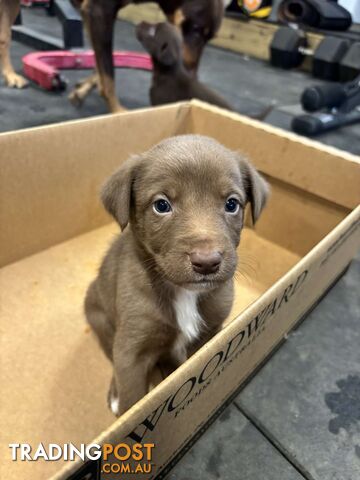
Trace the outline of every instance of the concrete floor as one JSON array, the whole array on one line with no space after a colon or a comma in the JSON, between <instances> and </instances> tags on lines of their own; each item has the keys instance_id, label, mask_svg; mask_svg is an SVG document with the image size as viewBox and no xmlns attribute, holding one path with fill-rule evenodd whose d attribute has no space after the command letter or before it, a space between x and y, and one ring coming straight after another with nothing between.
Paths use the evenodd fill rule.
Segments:
<instances>
[{"instance_id":1,"label":"concrete floor","mask_svg":"<svg viewBox=\"0 0 360 480\"><path fill-rule=\"evenodd\" d=\"M288 340L194 445L166 477L170 480L212 479L231 480L357 480L360 476L360 255L347 272L297 330L290 335ZM274 108L265 121L288 129L301 92L305 87L315 82L311 77L300 72L285 72L271 68L268 64L229 52L209 47L204 54L200 71L200 79L220 92L242 113L256 115L272 104ZM26 91L9 90L0 82L0 132L106 113L104 102L96 92L89 97L81 109L76 109L67 102L66 95L45 92L32 85ZM148 94L151 76L147 72L124 70L117 73L117 89L121 100L129 109L149 105ZM322 142L359 154L360 150L360 126L355 125L320 137ZM60 34L60 29L55 19L48 18L39 10L27 10L24 15L24 22L46 33ZM115 42L118 49L141 50L130 25L119 21L116 29ZM17 70L21 69L21 57L31 50L15 41L12 46L12 55ZM87 72L66 72L70 87Z\"/></svg>"}]
</instances>

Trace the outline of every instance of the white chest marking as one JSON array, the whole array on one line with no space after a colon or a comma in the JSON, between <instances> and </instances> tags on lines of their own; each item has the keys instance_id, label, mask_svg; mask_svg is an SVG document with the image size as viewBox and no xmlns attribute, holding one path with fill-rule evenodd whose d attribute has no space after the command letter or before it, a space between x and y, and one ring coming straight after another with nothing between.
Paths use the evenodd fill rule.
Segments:
<instances>
[{"instance_id":1,"label":"white chest marking","mask_svg":"<svg viewBox=\"0 0 360 480\"><path fill-rule=\"evenodd\" d=\"M203 320L198 310L197 303L198 293L181 288L178 288L174 301L174 306L177 322L179 327L188 342L195 340L199 335Z\"/></svg>"}]
</instances>

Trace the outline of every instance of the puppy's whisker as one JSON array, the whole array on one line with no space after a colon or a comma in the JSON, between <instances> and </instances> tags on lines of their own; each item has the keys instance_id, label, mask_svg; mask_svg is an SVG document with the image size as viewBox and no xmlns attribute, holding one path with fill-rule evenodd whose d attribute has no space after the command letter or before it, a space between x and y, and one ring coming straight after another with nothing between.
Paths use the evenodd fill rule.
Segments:
<instances>
[{"instance_id":1,"label":"puppy's whisker","mask_svg":"<svg viewBox=\"0 0 360 480\"><path fill-rule=\"evenodd\" d=\"M240 282L243 280L245 280L247 283L252 284L253 282L253 280L247 273L240 270L236 270L234 276L236 280Z\"/></svg>"},{"instance_id":2,"label":"puppy's whisker","mask_svg":"<svg viewBox=\"0 0 360 480\"><path fill-rule=\"evenodd\" d=\"M259 266L257 265L252 265L249 263L243 262L239 262L237 266L238 269L243 269L247 271L252 273L253 275L257 275L257 274L259 270Z\"/></svg>"},{"instance_id":3,"label":"puppy's whisker","mask_svg":"<svg viewBox=\"0 0 360 480\"><path fill-rule=\"evenodd\" d=\"M238 261L241 262L243 261L252 264L257 265L258 263L258 259L253 254L240 252L240 253L238 256Z\"/></svg>"},{"instance_id":4,"label":"puppy's whisker","mask_svg":"<svg viewBox=\"0 0 360 480\"><path fill-rule=\"evenodd\" d=\"M147 259L142 261L142 263L145 267L152 266L156 266L156 262L154 258L149 258Z\"/></svg>"},{"instance_id":5,"label":"puppy's whisker","mask_svg":"<svg viewBox=\"0 0 360 480\"><path fill-rule=\"evenodd\" d=\"M250 265L249 265L245 263L239 263L236 268L236 271L256 276L257 272L257 270Z\"/></svg>"},{"instance_id":6,"label":"puppy's whisker","mask_svg":"<svg viewBox=\"0 0 360 480\"><path fill-rule=\"evenodd\" d=\"M238 270L242 269L241 270L247 274L255 277L256 278L258 274L259 268L259 264L257 258L250 254L241 254L238 260L237 269Z\"/></svg>"},{"instance_id":7,"label":"puppy's whisker","mask_svg":"<svg viewBox=\"0 0 360 480\"><path fill-rule=\"evenodd\" d=\"M257 278L258 274L258 270L249 265L245 264L241 264L237 266L237 271L238 271L245 274L251 276L249 277Z\"/></svg>"}]
</instances>

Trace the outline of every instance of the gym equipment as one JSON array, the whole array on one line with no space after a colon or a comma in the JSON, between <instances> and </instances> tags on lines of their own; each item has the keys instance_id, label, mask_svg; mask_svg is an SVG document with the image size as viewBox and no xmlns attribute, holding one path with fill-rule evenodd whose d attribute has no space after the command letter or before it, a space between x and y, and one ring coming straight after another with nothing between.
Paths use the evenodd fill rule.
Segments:
<instances>
[{"instance_id":1,"label":"gym equipment","mask_svg":"<svg viewBox=\"0 0 360 480\"><path fill-rule=\"evenodd\" d=\"M288 69L299 67L306 57L313 57L312 66L312 74L318 78L333 80L339 79L339 63L349 48L351 43L347 40L339 37L327 36L323 39L315 51L309 48L307 38L304 31L296 28L288 27L281 27L276 32L270 45L270 61L273 66Z\"/></svg>"},{"instance_id":2,"label":"gym equipment","mask_svg":"<svg viewBox=\"0 0 360 480\"><path fill-rule=\"evenodd\" d=\"M236 13L240 13L250 17L259 18L267 18L271 13L273 0L232 0L228 7L228 11Z\"/></svg>"},{"instance_id":3,"label":"gym equipment","mask_svg":"<svg viewBox=\"0 0 360 480\"><path fill-rule=\"evenodd\" d=\"M290 22L309 26L320 29L335 30L346 30L352 25L352 18L350 13L343 7L333 0L285 0L279 5L278 12L278 16L281 21L286 22Z\"/></svg>"},{"instance_id":4,"label":"gym equipment","mask_svg":"<svg viewBox=\"0 0 360 480\"><path fill-rule=\"evenodd\" d=\"M51 0L43 3L49 13L53 14L58 18L62 25L63 35L63 39L57 39L51 36L43 34L27 27L22 24L22 17L20 13L12 29L12 39L26 44L37 50L59 50L83 47L83 37L82 20L79 12L73 6L69 0Z\"/></svg>"},{"instance_id":5,"label":"gym equipment","mask_svg":"<svg viewBox=\"0 0 360 480\"><path fill-rule=\"evenodd\" d=\"M95 56L93 51L76 52L60 51L54 51L52 52L33 52L23 57L23 68L26 76L46 90L57 91L62 91L66 89L67 83L66 79L62 76L59 70L66 69L95 69ZM114 66L117 68L129 68L147 70L152 70L152 64L149 54L123 51L125 52L114 52L113 57Z\"/></svg>"},{"instance_id":6,"label":"gym equipment","mask_svg":"<svg viewBox=\"0 0 360 480\"><path fill-rule=\"evenodd\" d=\"M340 80L340 73L339 66L341 61L346 54L350 46L350 42L349 40L337 37L327 36L319 45L314 54L312 65L312 73L314 77L322 79L335 80Z\"/></svg>"},{"instance_id":7,"label":"gym equipment","mask_svg":"<svg viewBox=\"0 0 360 480\"><path fill-rule=\"evenodd\" d=\"M344 84L337 84L312 87L305 89L300 100L305 111L316 113L300 115L294 118L292 122L292 129L296 132L308 136L312 136L347 125L360 122L360 76L352 82ZM319 110L325 110L320 113Z\"/></svg>"},{"instance_id":8,"label":"gym equipment","mask_svg":"<svg viewBox=\"0 0 360 480\"><path fill-rule=\"evenodd\" d=\"M340 84L330 84L328 85L309 87L305 89L301 97L301 104L304 110L308 112L314 112L326 108L330 109L335 108L339 108L345 101L347 97L345 86Z\"/></svg>"},{"instance_id":9,"label":"gym equipment","mask_svg":"<svg viewBox=\"0 0 360 480\"><path fill-rule=\"evenodd\" d=\"M355 79L360 73L360 42L354 42L341 60L339 64L339 77L340 81L350 81Z\"/></svg>"}]
</instances>

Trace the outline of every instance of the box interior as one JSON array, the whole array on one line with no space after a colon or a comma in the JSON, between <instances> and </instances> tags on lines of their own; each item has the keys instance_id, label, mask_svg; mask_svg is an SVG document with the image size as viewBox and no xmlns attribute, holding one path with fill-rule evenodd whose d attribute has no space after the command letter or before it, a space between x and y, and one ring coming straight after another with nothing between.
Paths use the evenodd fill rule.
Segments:
<instances>
[{"instance_id":1,"label":"box interior","mask_svg":"<svg viewBox=\"0 0 360 480\"><path fill-rule=\"evenodd\" d=\"M0 197L0 221L4 228L0 234L0 250L2 267L0 274L2 415L1 424L2 446L12 443L89 443L114 421L105 403L112 367L105 358L85 322L82 306L86 288L94 277L101 260L112 239L120 230L103 211L96 193L103 181L129 154L143 151L167 136L185 133L206 133L216 137L228 147L243 150L271 183L272 193L268 206L255 229L245 227L239 249L239 270L236 276L236 296L233 308L227 322L231 321L287 272L351 211L352 198L346 194L331 198L331 188L318 188L324 195L316 195L311 182L304 181L305 188L301 188L301 172L294 172L291 180L265 167L262 151L249 148L251 141L243 142L242 138L250 132L257 143L262 144L269 133L254 122L229 118L227 132L236 131L236 138L224 138L218 127L216 135L212 128L213 114L195 103L168 107L26 131L16 134L0 135L1 162ZM2 462L2 478L47 478L61 468L61 462ZM316 157L316 148L285 139L286 149L276 154L278 163L289 161L287 157L300 148L305 158L310 152ZM328 157L339 164L348 177L352 175L351 166L339 153L327 152ZM2 458L9 458L9 452L2 452Z\"/></svg>"}]
</instances>

